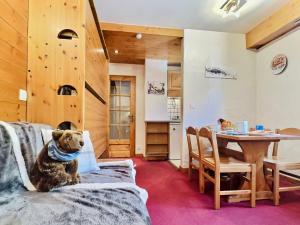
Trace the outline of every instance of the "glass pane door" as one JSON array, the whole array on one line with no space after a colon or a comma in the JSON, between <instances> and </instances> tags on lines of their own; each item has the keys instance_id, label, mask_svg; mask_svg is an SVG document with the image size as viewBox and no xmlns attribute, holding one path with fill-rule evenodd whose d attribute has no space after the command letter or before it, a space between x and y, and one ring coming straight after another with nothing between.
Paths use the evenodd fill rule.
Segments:
<instances>
[{"instance_id":1,"label":"glass pane door","mask_svg":"<svg viewBox=\"0 0 300 225\"><path fill-rule=\"evenodd\" d=\"M120 81L111 80L110 85L110 139L117 139L119 140L130 139L131 111L130 113L131 105L131 81L124 81L120 80Z\"/></svg>"}]
</instances>

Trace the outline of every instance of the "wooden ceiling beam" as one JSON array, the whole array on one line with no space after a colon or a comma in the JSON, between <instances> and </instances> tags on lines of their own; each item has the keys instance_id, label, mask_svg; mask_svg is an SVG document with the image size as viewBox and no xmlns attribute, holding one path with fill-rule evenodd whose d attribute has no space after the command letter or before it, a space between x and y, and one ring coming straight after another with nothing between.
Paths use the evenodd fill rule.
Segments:
<instances>
[{"instance_id":1,"label":"wooden ceiling beam","mask_svg":"<svg viewBox=\"0 0 300 225\"><path fill-rule=\"evenodd\" d=\"M104 22L100 22L101 29L105 31L117 31L121 32L140 33L145 34L158 35L176 37L183 37L184 33L183 29L166 28L145 26L133 25L121 24Z\"/></svg>"},{"instance_id":2,"label":"wooden ceiling beam","mask_svg":"<svg viewBox=\"0 0 300 225\"><path fill-rule=\"evenodd\" d=\"M290 0L289 2L271 16L259 24L246 34L246 45L248 49L258 49L268 43L279 37L298 26L300 21L299 22L300 16L300 0Z\"/></svg>"}]
</instances>

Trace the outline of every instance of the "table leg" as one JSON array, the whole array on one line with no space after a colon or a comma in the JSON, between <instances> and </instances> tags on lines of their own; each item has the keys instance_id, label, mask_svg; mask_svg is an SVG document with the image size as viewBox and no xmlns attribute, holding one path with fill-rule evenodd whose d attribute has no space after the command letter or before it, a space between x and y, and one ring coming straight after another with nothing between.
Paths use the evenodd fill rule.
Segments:
<instances>
[{"instance_id":1,"label":"table leg","mask_svg":"<svg viewBox=\"0 0 300 225\"><path fill-rule=\"evenodd\" d=\"M272 199L272 193L268 184L267 183L264 173L263 166L263 161L266 153L267 153L270 142L262 141L245 141L237 143L239 144L239 145L242 149L244 156L244 160L247 162L256 164L256 181L257 199ZM249 200L251 198L248 196L239 195L237 196L231 196L229 199L230 202L237 202L245 200ZM241 190L250 189L250 185L249 182L243 181L240 188Z\"/></svg>"},{"instance_id":2,"label":"table leg","mask_svg":"<svg viewBox=\"0 0 300 225\"><path fill-rule=\"evenodd\" d=\"M228 144L228 141L223 139L218 138L217 140L218 144L218 147L221 148L226 148Z\"/></svg>"}]
</instances>

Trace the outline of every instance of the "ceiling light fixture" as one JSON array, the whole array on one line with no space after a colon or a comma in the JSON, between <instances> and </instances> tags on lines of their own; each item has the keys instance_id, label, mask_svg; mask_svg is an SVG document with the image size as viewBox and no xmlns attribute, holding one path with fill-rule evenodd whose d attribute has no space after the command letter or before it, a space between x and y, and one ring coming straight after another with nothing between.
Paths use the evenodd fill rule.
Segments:
<instances>
[{"instance_id":1,"label":"ceiling light fixture","mask_svg":"<svg viewBox=\"0 0 300 225\"><path fill-rule=\"evenodd\" d=\"M141 33L137 33L136 35L136 39L140 40L141 38L142 40L142 34Z\"/></svg>"},{"instance_id":2,"label":"ceiling light fixture","mask_svg":"<svg viewBox=\"0 0 300 225\"><path fill-rule=\"evenodd\" d=\"M119 53L118 49L115 49L114 52L116 55L119 54Z\"/></svg>"},{"instance_id":3,"label":"ceiling light fixture","mask_svg":"<svg viewBox=\"0 0 300 225\"><path fill-rule=\"evenodd\" d=\"M240 15L239 10L246 4L247 0L226 0L220 8L220 12L223 17L226 17L230 15L235 15L237 17L241 16Z\"/></svg>"}]
</instances>

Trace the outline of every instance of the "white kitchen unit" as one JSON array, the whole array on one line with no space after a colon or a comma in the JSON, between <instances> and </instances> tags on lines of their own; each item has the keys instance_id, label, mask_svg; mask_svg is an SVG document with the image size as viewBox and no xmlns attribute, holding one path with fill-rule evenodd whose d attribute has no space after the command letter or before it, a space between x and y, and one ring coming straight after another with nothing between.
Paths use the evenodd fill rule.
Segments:
<instances>
[{"instance_id":1,"label":"white kitchen unit","mask_svg":"<svg viewBox=\"0 0 300 225\"><path fill-rule=\"evenodd\" d=\"M181 149L182 133L181 128L182 130L182 124L180 123L172 123L171 121L170 125L169 134L170 135L169 142L170 145L169 150L169 159L172 160L180 160L181 154Z\"/></svg>"}]
</instances>

